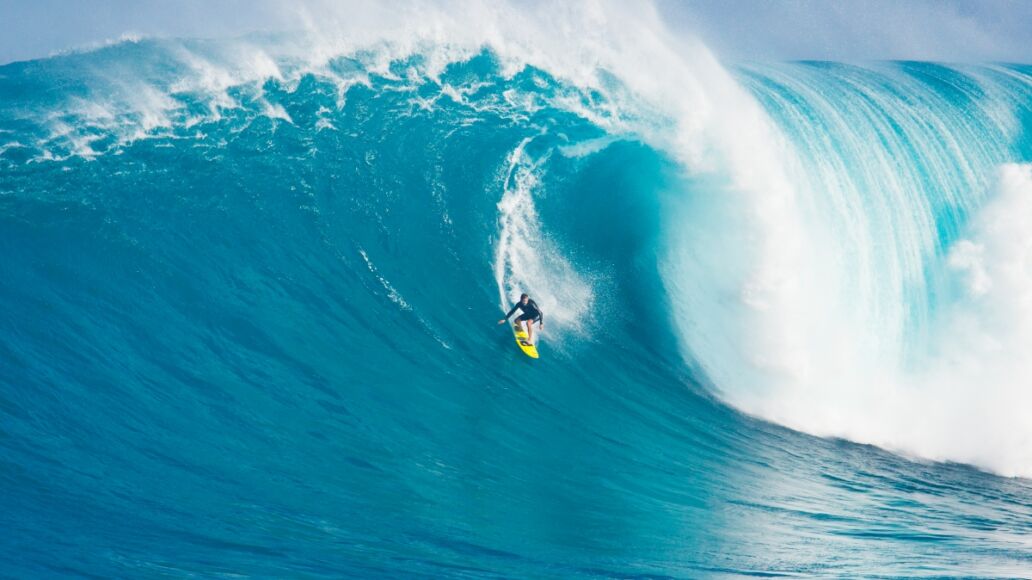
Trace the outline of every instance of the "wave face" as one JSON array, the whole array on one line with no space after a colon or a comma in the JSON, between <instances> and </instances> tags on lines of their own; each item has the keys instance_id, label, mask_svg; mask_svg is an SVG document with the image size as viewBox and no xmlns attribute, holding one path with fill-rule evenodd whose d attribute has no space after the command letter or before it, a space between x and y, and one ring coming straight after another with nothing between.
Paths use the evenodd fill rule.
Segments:
<instances>
[{"instance_id":1,"label":"wave face","mask_svg":"<svg viewBox=\"0 0 1032 580\"><path fill-rule=\"evenodd\" d=\"M314 46L281 37L226 42L140 41L0 68L0 502L2 570L12 576L457 576L954 575L1021 576L1032 567L1028 531L1032 494L1032 476L1028 343L1032 335L1030 247L1032 68L1017 66L969 67L896 63L867 67L812 63L721 68L701 47L672 50L635 35L632 21L626 42L604 35L612 50L552 59L519 44ZM522 290L533 294L547 314L539 362L521 356L497 316Z\"/></svg>"}]
</instances>

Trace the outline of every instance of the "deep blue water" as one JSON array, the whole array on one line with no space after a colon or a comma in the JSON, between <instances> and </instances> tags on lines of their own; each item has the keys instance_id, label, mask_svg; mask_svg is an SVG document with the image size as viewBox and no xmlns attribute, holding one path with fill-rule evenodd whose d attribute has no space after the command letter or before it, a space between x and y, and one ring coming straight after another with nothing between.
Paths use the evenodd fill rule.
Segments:
<instances>
[{"instance_id":1,"label":"deep blue water","mask_svg":"<svg viewBox=\"0 0 1032 580\"><path fill-rule=\"evenodd\" d=\"M146 40L0 68L0 577L340 576L435 577L965 576L1032 577L1032 485L1028 460L1028 397L1008 399L1028 382L967 385L1014 404L989 428L951 423L962 444L940 438L941 424L909 430L847 398L828 395L795 417L778 408L812 398L806 391L763 390L763 365L742 373L754 316L718 269L740 260L737 209L724 169L693 167L638 126L662 126L662 111L626 112L620 131L607 124L619 102L530 65L510 75L490 50L454 61L435 77L418 54L375 69L368 54L336 56L317 71L282 63L276 74L205 76L196 59L219 63L218 44ZM840 269L824 271L851 312L827 314L852 344L867 344L867 330L847 331L857 312L884 341L871 348L905 375L944 348L933 340L962 290L944 265L958 240L980 236L975 215L993 199L999 166L1032 161L1032 69L1021 66L956 67L919 63L742 65L729 71L791 145L800 222L831 240ZM527 288L547 311L539 361L522 356L498 320L502 304ZM916 424L941 398L921 391L895 408ZM843 430L806 422L837 413ZM836 380L818 374L822 394L838 392Z\"/></svg>"}]
</instances>

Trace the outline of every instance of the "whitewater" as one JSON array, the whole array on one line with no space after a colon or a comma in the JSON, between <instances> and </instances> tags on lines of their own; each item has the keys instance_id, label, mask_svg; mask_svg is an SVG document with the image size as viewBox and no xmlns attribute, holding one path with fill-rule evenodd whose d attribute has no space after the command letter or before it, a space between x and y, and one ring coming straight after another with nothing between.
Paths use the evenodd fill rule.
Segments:
<instances>
[{"instance_id":1,"label":"whitewater","mask_svg":"<svg viewBox=\"0 0 1032 580\"><path fill-rule=\"evenodd\" d=\"M1032 64L722 62L699 40L670 33L650 7L604 2L555 7L409 2L350 10L312 4L304 31L218 40L137 38L0 67L0 544L0 575L18 577L288 576L465 577L951 576L1030 577L1032 556ZM496 320L525 291L547 313L538 360L525 359Z\"/></svg>"}]
</instances>

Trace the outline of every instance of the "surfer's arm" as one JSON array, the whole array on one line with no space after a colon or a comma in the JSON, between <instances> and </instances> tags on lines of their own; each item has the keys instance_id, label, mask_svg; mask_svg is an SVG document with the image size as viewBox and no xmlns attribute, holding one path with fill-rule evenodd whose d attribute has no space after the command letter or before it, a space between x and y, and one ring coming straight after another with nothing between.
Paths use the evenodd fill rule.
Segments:
<instances>
[{"instance_id":1,"label":"surfer's arm","mask_svg":"<svg viewBox=\"0 0 1032 580\"><path fill-rule=\"evenodd\" d=\"M521 305L517 304L512 307L512 308L506 315L503 320L504 321L509 319Z\"/></svg>"}]
</instances>

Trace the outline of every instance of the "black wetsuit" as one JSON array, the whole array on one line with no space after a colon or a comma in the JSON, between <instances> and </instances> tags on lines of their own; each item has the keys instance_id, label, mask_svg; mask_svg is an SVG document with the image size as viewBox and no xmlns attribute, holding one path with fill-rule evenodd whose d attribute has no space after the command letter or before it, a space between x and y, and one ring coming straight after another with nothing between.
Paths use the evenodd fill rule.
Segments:
<instances>
[{"instance_id":1,"label":"black wetsuit","mask_svg":"<svg viewBox=\"0 0 1032 580\"><path fill-rule=\"evenodd\" d=\"M533 299L528 299L527 303L518 302L508 313L505 317L507 321L515 312L518 308L524 313L516 319L516 322L526 321L528 320L534 322L543 321L543 317L542 313L536 304Z\"/></svg>"}]
</instances>

